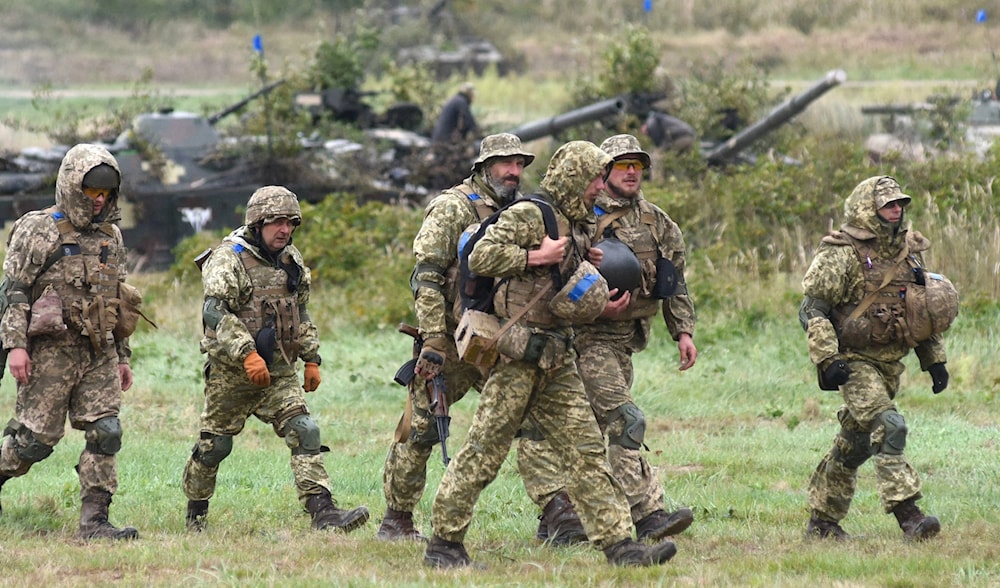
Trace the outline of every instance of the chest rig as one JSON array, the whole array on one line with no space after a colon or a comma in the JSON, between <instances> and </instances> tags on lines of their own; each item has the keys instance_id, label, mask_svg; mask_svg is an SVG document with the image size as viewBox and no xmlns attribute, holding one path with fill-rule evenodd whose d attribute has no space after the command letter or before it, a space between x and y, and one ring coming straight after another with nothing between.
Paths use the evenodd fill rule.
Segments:
<instances>
[{"instance_id":1,"label":"chest rig","mask_svg":"<svg viewBox=\"0 0 1000 588\"><path fill-rule=\"evenodd\" d=\"M657 314L659 300L652 297L657 277L657 261L662 257L655 237L656 215L646 201L639 199L637 208L639 213L638 223L626 226L620 219L632 212L632 208L622 208L610 213L595 207L598 216L597 231L598 239L609 231L630 248L639 260L641 281L638 290L619 320L629 320L650 317Z\"/></svg>"},{"instance_id":2,"label":"chest rig","mask_svg":"<svg viewBox=\"0 0 1000 588\"><path fill-rule=\"evenodd\" d=\"M238 319L245 325L251 336L257 339L263 329L274 329L275 343L282 357L291 366L298 355L299 346L298 342L300 318L297 293L289 287L289 274L285 269L264 262L241 245L233 245L233 250L238 254L253 286L253 290L249 301L234 313ZM294 264L293 260L285 253L287 264Z\"/></svg>"}]
</instances>

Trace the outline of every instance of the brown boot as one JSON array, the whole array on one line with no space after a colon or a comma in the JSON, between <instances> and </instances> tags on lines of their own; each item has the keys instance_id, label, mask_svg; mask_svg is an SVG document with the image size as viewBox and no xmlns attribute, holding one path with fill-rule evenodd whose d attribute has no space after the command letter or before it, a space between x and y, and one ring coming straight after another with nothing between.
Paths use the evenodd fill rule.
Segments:
<instances>
[{"instance_id":1,"label":"brown boot","mask_svg":"<svg viewBox=\"0 0 1000 588\"><path fill-rule=\"evenodd\" d=\"M121 540L138 539L138 531L132 527L117 528L108 521L108 512L112 497L110 492L98 491L82 499L80 526L77 537L83 539L106 538Z\"/></svg>"},{"instance_id":2,"label":"brown boot","mask_svg":"<svg viewBox=\"0 0 1000 588\"><path fill-rule=\"evenodd\" d=\"M430 567L437 568L456 568L473 566L472 561L461 542L451 542L435 535L431 539L425 552L424 564Z\"/></svg>"},{"instance_id":3,"label":"brown boot","mask_svg":"<svg viewBox=\"0 0 1000 588\"><path fill-rule=\"evenodd\" d=\"M850 539L849 534L835 521L830 521L823 518L814 510L808 523L805 534L806 538L817 538L822 539L831 538L837 540L845 540Z\"/></svg>"},{"instance_id":4,"label":"brown boot","mask_svg":"<svg viewBox=\"0 0 1000 588\"><path fill-rule=\"evenodd\" d=\"M911 497L897 505L892 511L907 539L920 540L932 538L940 532L940 522L935 516L925 516L916 504L916 497Z\"/></svg>"},{"instance_id":5,"label":"brown boot","mask_svg":"<svg viewBox=\"0 0 1000 588\"><path fill-rule=\"evenodd\" d=\"M562 546L586 542L588 539L582 523L571 502L569 496L566 492L560 492L552 498L544 508L542 516L547 532L547 542L552 545Z\"/></svg>"},{"instance_id":6,"label":"brown boot","mask_svg":"<svg viewBox=\"0 0 1000 588\"><path fill-rule=\"evenodd\" d=\"M638 541L658 541L668 536L678 535L689 527L694 521L693 511L689 508L682 508L668 514L663 508L657 510L644 517L635 524Z\"/></svg>"},{"instance_id":7,"label":"brown boot","mask_svg":"<svg viewBox=\"0 0 1000 588\"><path fill-rule=\"evenodd\" d=\"M341 531L346 533L352 531L365 524L369 518L369 511L364 505L349 511L338 508L332 498L330 493L324 488L321 493L308 496L306 507L312 518L312 527L319 530L330 529Z\"/></svg>"},{"instance_id":8,"label":"brown boot","mask_svg":"<svg viewBox=\"0 0 1000 588\"><path fill-rule=\"evenodd\" d=\"M186 529L190 532L199 532L203 531L205 527L209 503L209 500L189 500L187 505L186 522Z\"/></svg>"},{"instance_id":9,"label":"brown boot","mask_svg":"<svg viewBox=\"0 0 1000 588\"><path fill-rule=\"evenodd\" d=\"M604 549L603 551L609 563L619 566L638 566L645 567L662 564L670 560L676 553L676 545L670 541L663 541L657 544L651 545L636 542L629 537Z\"/></svg>"},{"instance_id":10,"label":"brown boot","mask_svg":"<svg viewBox=\"0 0 1000 588\"><path fill-rule=\"evenodd\" d=\"M409 540L426 542L427 538L420 534L413 525L412 512L398 511L387 507L387 509L381 525L377 533L377 539L389 541L398 540Z\"/></svg>"}]
</instances>

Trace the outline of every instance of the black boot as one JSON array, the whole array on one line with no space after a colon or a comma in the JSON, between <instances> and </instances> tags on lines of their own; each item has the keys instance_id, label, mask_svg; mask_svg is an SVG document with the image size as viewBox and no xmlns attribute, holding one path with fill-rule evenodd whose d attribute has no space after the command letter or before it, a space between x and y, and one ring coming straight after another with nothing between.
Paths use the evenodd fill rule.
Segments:
<instances>
[{"instance_id":1,"label":"black boot","mask_svg":"<svg viewBox=\"0 0 1000 588\"><path fill-rule=\"evenodd\" d=\"M404 540L427 541L427 538L420 534L418 530L414 527L412 517L412 512L398 511L387 507L386 513L377 534L377 538L381 540Z\"/></svg>"},{"instance_id":2,"label":"black boot","mask_svg":"<svg viewBox=\"0 0 1000 588\"><path fill-rule=\"evenodd\" d=\"M544 515L538 515L539 524L537 529L535 539L543 542L548 540L549 536L547 524Z\"/></svg>"},{"instance_id":3,"label":"black boot","mask_svg":"<svg viewBox=\"0 0 1000 588\"><path fill-rule=\"evenodd\" d=\"M435 535L431 539L425 551L424 564L430 567L437 568L456 568L472 566L472 561L461 542L451 542Z\"/></svg>"},{"instance_id":4,"label":"black boot","mask_svg":"<svg viewBox=\"0 0 1000 588\"><path fill-rule=\"evenodd\" d=\"M569 496L566 492L560 492L552 498L544 508L542 516L547 532L547 542L553 545L564 546L588 541L582 522L575 510Z\"/></svg>"},{"instance_id":5,"label":"black boot","mask_svg":"<svg viewBox=\"0 0 1000 588\"><path fill-rule=\"evenodd\" d=\"M940 522L935 516L925 516L916 504L916 497L911 497L897 505L892 511L907 539L920 540L932 538L940 532Z\"/></svg>"},{"instance_id":6,"label":"black boot","mask_svg":"<svg viewBox=\"0 0 1000 588\"><path fill-rule=\"evenodd\" d=\"M805 533L806 538L818 538L822 539L831 538L837 540L846 540L850 538L849 534L835 521L830 521L823 518L815 511L813 511Z\"/></svg>"},{"instance_id":7,"label":"black boot","mask_svg":"<svg viewBox=\"0 0 1000 588\"><path fill-rule=\"evenodd\" d=\"M200 532L204 530L206 521L209 504L209 500L189 500L187 505L186 522L186 527L189 532Z\"/></svg>"},{"instance_id":8,"label":"black boot","mask_svg":"<svg viewBox=\"0 0 1000 588\"><path fill-rule=\"evenodd\" d=\"M109 538L119 540L138 539L138 531L132 527L117 528L108 521L108 512L112 497L109 492L98 491L82 499L80 526L78 534L79 539Z\"/></svg>"},{"instance_id":9,"label":"black boot","mask_svg":"<svg viewBox=\"0 0 1000 588\"><path fill-rule=\"evenodd\" d=\"M635 524L637 537L639 541L651 540L658 541L668 536L678 535L689 527L694 521L693 511L688 508L682 508L668 514L663 508L657 510L644 517Z\"/></svg>"},{"instance_id":10,"label":"black boot","mask_svg":"<svg viewBox=\"0 0 1000 588\"><path fill-rule=\"evenodd\" d=\"M309 496L306 506L312 518L312 527L319 530L332 529L344 532L350 532L365 524L369 518L369 511L364 505L349 511L338 508L333 500L329 491L324 488L321 493Z\"/></svg>"},{"instance_id":11,"label":"black boot","mask_svg":"<svg viewBox=\"0 0 1000 588\"><path fill-rule=\"evenodd\" d=\"M644 567L663 564L671 559L676 553L676 545L670 541L663 541L657 544L651 545L636 542L629 537L604 549L603 551L609 563L619 566L639 566Z\"/></svg>"},{"instance_id":12,"label":"black boot","mask_svg":"<svg viewBox=\"0 0 1000 588\"><path fill-rule=\"evenodd\" d=\"M3 486L9 479L10 481L11 477L3 475L0 475L0 489L1 491ZM0 503L0 514L2 514L2 503Z\"/></svg>"}]
</instances>

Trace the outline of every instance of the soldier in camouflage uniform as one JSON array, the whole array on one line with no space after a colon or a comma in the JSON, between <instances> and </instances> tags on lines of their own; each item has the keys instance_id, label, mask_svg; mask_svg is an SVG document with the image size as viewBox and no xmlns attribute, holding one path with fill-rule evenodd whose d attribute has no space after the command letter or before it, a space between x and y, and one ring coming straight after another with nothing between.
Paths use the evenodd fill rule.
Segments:
<instances>
[{"instance_id":1,"label":"soldier in camouflage uniform","mask_svg":"<svg viewBox=\"0 0 1000 588\"><path fill-rule=\"evenodd\" d=\"M875 176L860 183L846 200L843 228L825 237L803 280L804 299L798 316L808 336L809 357L817 367L821 389L839 390L845 402L837 414L841 429L809 481L810 518L806 536L841 539L849 537L838 523L847 515L854 494L859 467L873 456L881 502L886 512L894 514L906 537L916 539L931 538L941 530L938 518L924 515L914 502L921 497L921 481L903 454L908 429L894 402L904 367L900 360L911 350L897 319L907 289L922 272L922 253L930 244L919 232L907 230L903 223L904 210L911 200L890 176ZM913 344L922 370L930 372L934 394L947 388L946 354L939 334ZM888 295L879 296L889 285Z\"/></svg>"},{"instance_id":2,"label":"soldier in camouflage uniform","mask_svg":"<svg viewBox=\"0 0 1000 588\"><path fill-rule=\"evenodd\" d=\"M454 309L457 297L458 240L468 226L483 220L500 207L518 198L521 173L534 159L534 155L524 150L518 136L503 133L484 137L479 155L472 167L472 175L459 184L441 193L428 204L422 225L413 244L416 262L411 281L419 332L423 342L414 372L418 375L408 387L408 405L386 459L383 474L383 484L387 510L377 536L385 540L406 539L425 540L413 525L412 514L425 488L427 464L433 445L439 440L425 383L440 372L444 372L449 405L461 400L471 387L481 388L484 378L477 367L459 360L454 338L457 322Z\"/></svg>"},{"instance_id":3,"label":"soldier in camouflage uniform","mask_svg":"<svg viewBox=\"0 0 1000 588\"><path fill-rule=\"evenodd\" d=\"M122 428L118 417L122 391L132 387L128 333L118 326L121 311L120 290L126 287L126 249L117 224L120 171L116 159L103 147L80 143L69 150L61 163L56 182L55 206L23 215L15 224L8 239L4 270L3 295L9 304L3 313L0 335L11 372L17 382L16 417L6 425L0 456L0 485L26 474L32 465L47 458L64 434L67 415L72 428L84 431L86 444L76 467L81 487L80 538L136 539L139 533L132 527L116 528L108 522L108 509L118 484L116 455L121 448Z\"/></svg>"},{"instance_id":4,"label":"soldier in camouflage uniform","mask_svg":"<svg viewBox=\"0 0 1000 588\"><path fill-rule=\"evenodd\" d=\"M367 522L370 512L363 506L348 511L338 508L331 497L331 484L323 463L320 429L310 415L303 392L314 392L320 383L319 335L306 309L310 298L311 276L298 249L292 243L292 234L303 218L296 195L282 186L266 186L255 191L248 201L244 225L226 237L202 266L204 292L202 353L206 353L204 411L201 416L200 436L183 470L183 490L188 499L186 522L189 530L200 531L204 528L210 498L214 495L219 465L232 451L234 436L240 433L251 415L272 426L276 435L283 438L291 453L290 463L300 503L311 516L313 528L350 532ZM300 357L304 362L304 384L299 383L295 364Z\"/></svg>"},{"instance_id":5,"label":"soldier in camouflage uniform","mask_svg":"<svg viewBox=\"0 0 1000 588\"><path fill-rule=\"evenodd\" d=\"M676 547L668 540L652 547L632 540L628 503L609 467L601 434L586 398L571 345L574 321L593 320L592 308L580 308L582 319L562 310L566 286L554 294L553 266L563 281L589 265L587 255L598 266L601 252L589 246L593 201L603 184L612 158L591 143L576 140L560 147L554 154L540 186L539 196L552 204L559 227L558 239L547 236L540 207L533 203L516 204L507 209L476 244L469 259L470 270L480 276L504 278L494 298L497 313L512 338L496 341L502 357L490 373L466 440L445 473L433 505L432 520L434 534L423 558L427 566L448 568L472 565L463 543L479 494L496 476L524 419L542 433L560 457L570 496L574 498L589 537L614 565L661 565L676 554ZM591 287L599 294L597 313L607 304L607 283L595 288L596 274L588 274L589 286L567 281L570 291L591 307Z\"/></svg>"},{"instance_id":6,"label":"soldier in camouflage uniform","mask_svg":"<svg viewBox=\"0 0 1000 588\"><path fill-rule=\"evenodd\" d=\"M632 354L643 350L648 344L652 320L662 303L654 296L658 258L670 259L675 274L664 278L676 279L676 289L672 296L662 300L663 318L672 337L677 341L682 372L694 365L697 355L694 342L695 312L683 275L685 264L685 247L681 230L664 211L644 199L641 190L642 171L650 166L650 158L633 135L624 134L610 137L599 147L615 159L604 191L596 198L597 240L612 236L625 243L638 258L641 278L637 289L611 301L598 321L576 327L575 349L579 355L578 364L589 402L608 441L608 457L613 473L624 489L639 540L656 540L683 532L693 521L692 509L682 508L669 513L664 510L664 493L655 470L639 452L644 446L645 418L630 394L633 377ZM545 472L528 472L522 465L521 473L530 494L543 509L539 536L548 536L547 523L556 517L562 500L551 491L555 485L560 493L565 491L552 482L557 464L550 464ZM562 525L563 542L586 539L580 526L575 527L564 521ZM525 456L533 455L545 442L521 440L518 451ZM523 459L525 465L546 464L545 459Z\"/></svg>"}]
</instances>

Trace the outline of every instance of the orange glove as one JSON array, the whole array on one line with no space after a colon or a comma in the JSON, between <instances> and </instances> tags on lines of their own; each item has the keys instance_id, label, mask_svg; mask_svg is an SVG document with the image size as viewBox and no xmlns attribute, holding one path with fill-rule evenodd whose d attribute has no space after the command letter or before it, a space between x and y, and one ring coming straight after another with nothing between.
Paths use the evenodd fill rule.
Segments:
<instances>
[{"instance_id":1,"label":"orange glove","mask_svg":"<svg viewBox=\"0 0 1000 588\"><path fill-rule=\"evenodd\" d=\"M318 388L321 382L321 378L319 370L319 364L311 362L305 362L304 379L304 390L307 392L313 392Z\"/></svg>"},{"instance_id":2,"label":"orange glove","mask_svg":"<svg viewBox=\"0 0 1000 588\"><path fill-rule=\"evenodd\" d=\"M244 367L250 381L256 385L265 387L270 385L271 380L268 368L263 358L255 350L248 355L244 361Z\"/></svg>"}]
</instances>

